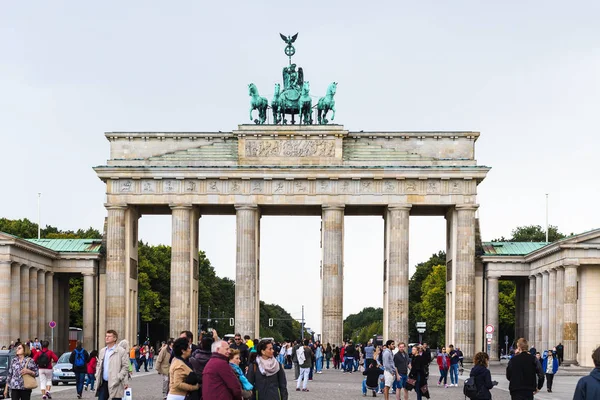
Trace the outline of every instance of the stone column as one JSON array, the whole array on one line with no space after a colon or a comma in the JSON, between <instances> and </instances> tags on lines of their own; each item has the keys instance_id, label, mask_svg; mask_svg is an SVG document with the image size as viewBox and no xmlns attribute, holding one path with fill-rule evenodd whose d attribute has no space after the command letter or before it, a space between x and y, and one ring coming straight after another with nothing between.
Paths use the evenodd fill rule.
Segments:
<instances>
[{"instance_id":1,"label":"stone column","mask_svg":"<svg viewBox=\"0 0 600 400\"><path fill-rule=\"evenodd\" d=\"M322 343L341 344L343 340L343 267L344 231L344 205L324 205L322 209L322 331Z\"/></svg>"},{"instance_id":2,"label":"stone column","mask_svg":"<svg viewBox=\"0 0 600 400\"><path fill-rule=\"evenodd\" d=\"M529 322L528 331L526 339L527 339L530 345L534 345L536 336L536 277L533 275L529 277L529 292L528 305L529 309L528 311L529 315L528 322Z\"/></svg>"},{"instance_id":3,"label":"stone column","mask_svg":"<svg viewBox=\"0 0 600 400\"><path fill-rule=\"evenodd\" d=\"M567 264L569 265L564 265L565 269L564 292L564 317L563 332L564 360L565 364L576 364L577 348L578 345L577 340L578 330L577 317L577 278L578 276L577 265Z\"/></svg>"},{"instance_id":4,"label":"stone column","mask_svg":"<svg viewBox=\"0 0 600 400\"><path fill-rule=\"evenodd\" d=\"M40 340L46 339L45 331L45 327L47 323L45 319L45 311L46 297L45 299L46 290L45 271L41 269L38 272L37 280L38 290L37 296L38 300L38 322L37 333Z\"/></svg>"},{"instance_id":5,"label":"stone column","mask_svg":"<svg viewBox=\"0 0 600 400\"><path fill-rule=\"evenodd\" d=\"M11 281L11 261L7 260L0 261L0 342L4 345L10 344L11 338L10 326L11 322L11 287L10 289Z\"/></svg>"},{"instance_id":6,"label":"stone column","mask_svg":"<svg viewBox=\"0 0 600 400\"><path fill-rule=\"evenodd\" d=\"M178 337L181 330L190 330L194 333L198 327L191 327L190 308L191 297L190 288L190 279L192 266L190 262L191 244L190 230L192 205L178 205L171 207L172 211L172 241L170 303L170 337ZM238 282L236 279L236 287Z\"/></svg>"},{"instance_id":7,"label":"stone column","mask_svg":"<svg viewBox=\"0 0 600 400\"><path fill-rule=\"evenodd\" d=\"M523 300L522 304L523 316L523 334L520 336L529 340L529 328L530 324L529 319L529 300L530 290L529 286L530 282L529 279L523 283Z\"/></svg>"},{"instance_id":8,"label":"stone column","mask_svg":"<svg viewBox=\"0 0 600 400\"><path fill-rule=\"evenodd\" d=\"M493 325L495 329L492 335L492 339L491 343L489 356L491 361L499 361L498 352L499 319L499 311L498 307L499 301L499 292L498 277L488 276L487 281L487 323Z\"/></svg>"},{"instance_id":9,"label":"stone column","mask_svg":"<svg viewBox=\"0 0 600 400\"><path fill-rule=\"evenodd\" d=\"M551 349L559 343L556 340L556 275L556 269L551 269L549 272L549 281L548 304L548 311L549 318L548 326L549 324L548 337L548 349Z\"/></svg>"},{"instance_id":10,"label":"stone column","mask_svg":"<svg viewBox=\"0 0 600 400\"><path fill-rule=\"evenodd\" d=\"M23 342L29 339L34 339L30 337L29 323L30 325L29 316L30 312L29 297L30 293L29 284L29 266L23 265L22 264L20 272L21 282L20 305L20 337Z\"/></svg>"},{"instance_id":11,"label":"stone column","mask_svg":"<svg viewBox=\"0 0 600 400\"><path fill-rule=\"evenodd\" d=\"M521 310L523 301L522 288L522 284L518 280L514 281L515 285L515 336L518 338L522 336L522 327L523 321L522 316L522 312Z\"/></svg>"},{"instance_id":12,"label":"stone column","mask_svg":"<svg viewBox=\"0 0 600 400\"><path fill-rule=\"evenodd\" d=\"M540 351L548 349L549 335L549 311L548 307L549 301L549 273L547 270L542 272L542 336L541 347Z\"/></svg>"},{"instance_id":13,"label":"stone column","mask_svg":"<svg viewBox=\"0 0 600 400\"><path fill-rule=\"evenodd\" d=\"M38 292L37 282L38 272L37 268L31 268L29 271L29 278L30 304L29 325L31 340L38 336L37 329L38 331L38 300L37 296Z\"/></svg>"},{"instance_id":14,"label":"stone column","mask_svg":"<svg viewBox=\"0 0 600 400\"><path fill-rule=\"evenodd\" d=\"M259 213L257 205L236 205L236 274L235 297L235 330L243 335L247 334L251 337L258 337L257 325L259 325L259 321L257 321L258 303L258 267Z\"/></svg>"},{"instance_id":15,"label":"stone column","mask_svg":"<svg viewBox=\"0 0 600 400\"><path fill-rule=\"evenodd\" d=\"M45 336L48 341L50 341L52 330L47 323L54 320L55 317L53 313L54 306L53 305L54 296L53 295L53 272L46 272L45 277L45 302Z\"/></svg>"},{"instance_id":16,"label":"stone column","mask_svg":"<svg viewBox=\"0 0 600 400\"><path fill-rule=\"evenodd\" d=\"M63 318L64 322L61 326L62 341L63 351L68 351L69 347L69 338L70 316L70 275L64 275L61 280L62 293L61 297Z\"/></svg>"},{"instance_id":17,"label":"stone column","mask_svg":"<svg viewBox=\"0 0 600 400\"><path fill-rule=\"evenodd\" d=\"M543 326L542 317L542 277L541 273L536 274L536 318L535 316L536 324L536 328L535 347L539 349L542 345L542 324Z\"/></svg>"},{"instance_id":18,"label":"stone column","mask_svg":"<svg viewBox=\"0 0 600 400\"><path fill-rule=\"evenodd\" d=\"M410 203L401 205L390 205L386 213L385 226L385 251L384 291L383 332L384 340L407 341L409 337L408 315L409 309L409 286L409 223Z\"/></svg>"},{"instance_id":19,"label":"stone column","mask_svg":"<svg viewBox=\"0 0 600 400\"><path fill-rule=\"evenodd\" d=\"M11 279L10 283L11 287L11 296L10 300L11 308L10 331L11 338L9 342L15 340L20 337L20 298L21 292L20 288L21 270L21 265L17 263L13 263L11 267Z\"/></svg>"},{"instance_id":20,"label":"stone column","mask_svg":"<svg viewBox=\"0 0 600 400\"><path fill-rule=\"evenodd\" d=\"M126 317L126 279L130 278L126 276L127 264L126 254L125 213L128 206L120 205L106 205L108 211L107 226L106 279L106 329L114 329L121 335L125 335Z\"/></svg>"},{"instance_id":21,"label":"stone column","mask_svg":"<svg viewBox=\"0 0 600 400\"><path fill-rule=\"evenodd\" d=\"M53 339L51 342L51 349L55 352L61 353L60 352L61 329L59 327L61 323L62 313L60 306L62 296L59 275L54 273L52 277L53 281L53 314L54 320L57 324L57 327L53 329Z\"/></svg>"},{"instance_id":22,"label":"stone column","mask_svg":"<svg viewBox=\"0 0 600 400\"><path fill-rule=\"evenodd\" d=\"M94 294L95 290L94 279L94 274L89 272L83 273L83 344L86 349L94 348L94 334L95 312Z\"/></svg>"},{"instance_id":23,"label":"stone column","mask_svg":"<svg viewBox=\"0 0 600 400\"><path fill-rule=\"evenodd\" d=\"M556 277L556 289L555 287L556 295L556 344L562 343L563 339L564 303L564 285L565 273L564 268L558 266Z\"/></svg>"},{"instance_id":24,"label":"stone column","mask_svg":"<svg viewBox=\"0 0 600 400\"><path fill-rule=\"evenodd\" d=\"M457 238L455 271L455 341L454 345L461 348L463 352L465 360L471 360L475 353L475 242L475 215L478 205L470 204L462 204L456 206L457 212Z\"/></svg>"}]
</instances>

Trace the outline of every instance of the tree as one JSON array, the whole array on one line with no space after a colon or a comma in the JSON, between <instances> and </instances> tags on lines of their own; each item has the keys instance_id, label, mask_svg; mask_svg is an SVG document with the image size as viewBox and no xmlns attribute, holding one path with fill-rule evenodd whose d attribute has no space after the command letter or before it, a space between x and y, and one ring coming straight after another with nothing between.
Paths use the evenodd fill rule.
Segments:
<instances>
[{"instance_id":1,"label":"tree","mask_svg":"<svg viewBox=\"0 0 600 400\"><path fill-rule=\"evenodd\" d=\"M369 326L372 326L374 322L381 322L383 319L383 309L381 308L366 307L358 313L349 315L344 321L343 328L344 339L355 338L359 335L363 329ZM381 335L382 330L376 333Z\"/></svg>"},{"instance_id":2,"label":"tree","mask_svg":"<svg viewBox=\"0 0 600 400\"><path fill-rule=\"evenodd\" d=\"M438 265L433 267L431 272L425 279L422 284L422 300L420 310L422 319L427 323L427 331L429 344L433 346L439 345L443 345L445 336L446 304L446 265Z\"/></svg>"},{"instance_id":3,"label":"tree","mask_svg":"<svg viewBox=\"0 0 600 400\"><path fill-rule=\"evenodd\" d=\"M503 237L492 240L494 242L546 242L546 231L539 225L529 225L527 226L520 226L512 230L510 240ZM554 242L560 240L566 237L566 235L559 232L557 227L550 225L548 228L548 242Z\"/></svg>"},{"instance_id":4,"label":"tree","mask_svg":"<svg viewBox=\"0 0 600 400\"><path fill-rule=\"evenodd\" d=\"M16 220L12 220L5 218L0 218L0 231L22 238L37 238L38 234L38 224L31 221L26 218ZM99 231L91 227L86 230L80 229L76 231L64 231L52 226L46 225L46 227L40 230L40 238L51 238L58 239L62 238L77 239L100 239L102 236Z\"/></svg>"},{"instance_id":5,"label":"tree","mask_svg":"<svg viewBox=\"0 0 600 400\"><path fill-rule=\"evenodd\" d=\"M507 335L512 338L515 333L515 312L516 290L516 286L514 281L504 280L498 280L498 287L499 301L498 305L499 321L499 338L502 338Z\"/></svg>"}]
</instances>

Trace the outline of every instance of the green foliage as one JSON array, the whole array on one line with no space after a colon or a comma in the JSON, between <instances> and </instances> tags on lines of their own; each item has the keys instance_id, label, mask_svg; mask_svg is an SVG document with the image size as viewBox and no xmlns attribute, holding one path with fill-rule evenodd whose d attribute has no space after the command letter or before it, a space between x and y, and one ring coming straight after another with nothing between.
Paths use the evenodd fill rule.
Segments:
<instances>
[{"instance_id":1,"label":"green foliage","mask_svg":"<svg viewBox=\"0 0 600 400\"><path fill-rule=\"evenodd\" d=\"M531 225L527 226L519 226L512 231L512 237L509 239L502 237L492 240L494 242L545 242L546 238L546 231L539 225ZM554 242L567 237L564 234L559 232L556 226L549 225L548 230L548 238L549 242Z\"/></svg>"},{"instance_id":2,"label":"green foliage","mask_svg":"<svg viewBox=\"0 0 600 400\"><path fill-rule=\"evenodd\" d=\"M431 272L424 280L422 286L422 301L419 310L421 314L422 321L427 322L427 333L430 346L442 345L444 342L445 331L446 299L446 265L438 265L433 267Z\"/></svg>"},{"instance_id":3,"label":"green foliage","mask_svg":"<svg viewBox=\"0 0 600 400\"><path fill-rule=\"evenodd\" d=\"M69 300L70 310L69 321L70 327L83 327L83 313L82 309L83 303L83 276L77 276L69 278Z\"/></svg>"},{"instance_id":4,"label":"green foliage","mask_svg":"<svg viewBox=\"0 0 600 400\"><path fill-rule=\"evenodd\" d=\"M298 339L301 335L300 330L300 323L293 319L291 315L284 309L280 306L275 304L267 304L261 301L260 304L260 337L272 337L278 341ZM268 327L269 318L273 318L273 327Z\"/></svg>"},{"instance_id":5,"label":"green foliage","mask_svg":"<svg viewBox=\"0 0 600 400\"><path fill-rule=\"evenodd\" d=\"M23 238L37 238L38 232L38 224L31 221L26 218L17 220L12 220L5 218L0 218L0 232L4 232L16 236ZM41 238L52 238L56 239L61 238L84 239L98 239L102 237L101 233L97 230L91 227L86 230L80 229L76 231L64 231L52 226L46 225L46 227L41 229L40 234Z\"/></svg>"},{"instance_id":6,"label":"green foliage","mask_svg":"<svg viewBox=\"0 0 600 400\"><path fill-rule=\"evenodd\" d=\"M510 337L514 336L515 328L515 312L516 290L515 282L506 280L499 280L499 286L498 290L499 294L499 304L498 306L500 330L500 337L507 335Z\"/></svg>"},{"instance_id":7,"label":"green foliage","mask_svg":"<svg viewBox=\"0 0 600 400\"><path fill-rule=\"evenodd\" d=\"M358 313L349 315L344 321L343 328L344 338L347 339L351 338L356 339L366 327L373 325L373 323L379 321L380 323L383 319L383 309L379 308L367 307ZM382 330L376 333L381 335Z\"/></svg>"}]
</instances>

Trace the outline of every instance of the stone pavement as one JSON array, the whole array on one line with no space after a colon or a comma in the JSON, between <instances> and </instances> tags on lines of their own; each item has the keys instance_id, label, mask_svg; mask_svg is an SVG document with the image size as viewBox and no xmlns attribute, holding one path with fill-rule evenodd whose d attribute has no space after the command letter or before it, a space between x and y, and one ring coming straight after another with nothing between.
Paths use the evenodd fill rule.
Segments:
<instances>
[{"instance_id":1,"label":"stone pavement","mask_svg":"<svg viewBox=\"0 0 600 400\"><path fill-rule=\"evenodd\" d=\"M293 371L287 370L289 398L291 400L325 399L330 400L362 399L361 386L363 377L361 373L344 374L338 370L326 370L321 374L315 375L314 380L309 382L309 392L296 392L293 377ZM135 400L162 400L161 389L161 381L155 371L135 373L131 385ZM587 375L587 371L581 371L580 376L561 375L559 371L554 380L553 394L547 393L544 389L535 396L535 400L543 400L558 399L562 400L571 399L576 384L581 375ZM445 389L436 385L439 374L432 364L430 380L431 399L458 400L465 400L462 391L462 383L468 375L467 368L461 377L459 387ZM492 390L493 400L510 400L508 389L508 383L504 375L505 365L496 365L491 368L493 379L498 381L499 385ZM59 400L72 399L76 398L74 385L65 386L59 385L53 392L53 399ZM90 392L84 392L83 399L95 399L94 394ZM414 400L416 396L414 391L409 393L409 399ZM40 399L39 390L31 399ZM384 396L377 394L378 399ZM370 392L367 397L372 397Z\"/></svg>"}]
</instances>

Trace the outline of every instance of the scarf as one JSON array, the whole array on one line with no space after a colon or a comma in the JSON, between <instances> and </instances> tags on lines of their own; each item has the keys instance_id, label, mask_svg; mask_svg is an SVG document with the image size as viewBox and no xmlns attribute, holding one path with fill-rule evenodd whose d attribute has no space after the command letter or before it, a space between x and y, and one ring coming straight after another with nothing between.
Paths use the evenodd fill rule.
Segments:
<instances>
[{"instance_id":1,"label":"scarf","mask_svg":"<svg viewBox=\"0 0 600 400\"><path fill-rule=\"evenodd\" d=\"M262 375L271 376L276 374L279 372L280 366L279 362L273 357L266 360L260 356L256 360L259 369Z\"/></svg>"}]
</instances>

